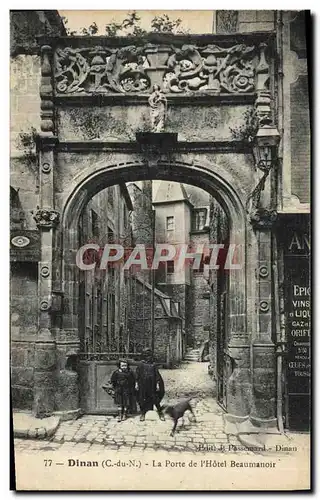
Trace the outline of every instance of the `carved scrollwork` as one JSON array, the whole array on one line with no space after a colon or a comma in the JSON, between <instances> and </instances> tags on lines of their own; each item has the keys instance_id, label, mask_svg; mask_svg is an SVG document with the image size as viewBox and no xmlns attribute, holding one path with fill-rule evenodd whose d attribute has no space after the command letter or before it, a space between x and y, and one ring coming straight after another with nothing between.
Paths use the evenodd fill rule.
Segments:
<instances>
[{"instance_id":1,"label":"carved scrollwork","mask_svg":"<svg viewBox=\"0 0 320 500\"><path fill-rule=\"evenodd\" d=\"M142 48L133 46L129 46L118 49L110 49L102 47L97 47L93 50L83 49L67 47L63 49L57 48L55 56L55 72L56 88L58 92L63 94L82 93L131 92L135 92L144 91L150 87L150 83L146 74L144 66L146 60L146 56L142 55Z\"/></svg>"},{"instance_id":2,"label":"carved scrollwork","mask_svg":"<svg viewBox=\"0 0 320 500\"><path fill-rule=\"evenodd\" d=\"M174 92L195 91L199 90L204 91L235 93L251 92L254 88L254 76L253 55L255 48L247 46L243 44L240 44L227 49L221 48L215 45L210 45L202 49L186 45L180 49L176 49L174 54L169 58L168 63L169 72L165 76L165 82L164 87L169 89L169 91Z\"/></svg>"},{"instance_id":3,"label":"carved scrollwork","mask_svg":"<svg viewBox=\"0 0 320 500\"><path fill-rule=\"evenodd\" d=\"M55 86L57 93L64 94L83 93L87 94L98 93L134 93L141 92L150 93L155 83L159 85L164 92L179 93L199 92L240 94L254 91L259 49L258 47L239 44L227 48L214 45L208 45L200 47L193 45L185 45L178 47L146 44L145 46L136 46L132 45L120 48L96 47L94 49L65 47L55 49Z\"/></svg>"}]
</instances>

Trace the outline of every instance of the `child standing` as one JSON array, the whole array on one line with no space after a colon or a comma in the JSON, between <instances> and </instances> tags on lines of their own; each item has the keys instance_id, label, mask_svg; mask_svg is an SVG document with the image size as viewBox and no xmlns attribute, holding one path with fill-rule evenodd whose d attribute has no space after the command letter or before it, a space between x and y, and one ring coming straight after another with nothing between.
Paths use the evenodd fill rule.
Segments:
<instances>
[{"instance_id":1,"label":"child standing","mask_svg":"<svg viewBox=\"0 0 320 500\"><path fill-rule=\"evenodd\" d=\"M135 378L133 373L130 369L128 361L124 360L119 360L118 369L114 371L111 377L111 384L113 388L114 392L114 401L118 408L118 422L127 418L128 411L132 411L134 409L135 399Z\"/></svg>"}]
</instances>

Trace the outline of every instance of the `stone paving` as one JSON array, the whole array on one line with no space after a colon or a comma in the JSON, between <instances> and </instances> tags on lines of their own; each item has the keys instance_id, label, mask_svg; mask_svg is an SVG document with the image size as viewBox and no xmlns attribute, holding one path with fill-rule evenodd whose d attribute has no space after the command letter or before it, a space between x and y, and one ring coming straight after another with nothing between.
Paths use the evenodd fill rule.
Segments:
<instances>
[{"instance_id":1,"label":"stone paving","mask_svg":"<svg viewBox=\"0 0 320 500\"><path fill-rule=\"evenodd\" d=\"M74 421L62 422L54 436L49 440L29 443L29 449L42 450L64 449L76 446L77 452L84 452L105 447L116 450L125 447L131 449L143 449L148 448L169 450L198 452L210 446L210 451L221 451L230 445L242 446L235 436L227 435L224 431L223 412L214 399L214 384L207 372L207 363L190 363L181 365L178 369L168 370L161 370L166 389L166 394L163 403L173 403L187 396L193 397L191 402L196 416L196 423L186 414L184 426L180 421L173 437L169 436L172 425L171 419L167 415L165 422L159 420L157 413L153 411L147 413L145 422L140 422L139 416L130 417L125 421L118 423L116 417L87 415ZM16 443L17 449L24 448L24 441L17 439Z\"/></svg>"}]
</instances>

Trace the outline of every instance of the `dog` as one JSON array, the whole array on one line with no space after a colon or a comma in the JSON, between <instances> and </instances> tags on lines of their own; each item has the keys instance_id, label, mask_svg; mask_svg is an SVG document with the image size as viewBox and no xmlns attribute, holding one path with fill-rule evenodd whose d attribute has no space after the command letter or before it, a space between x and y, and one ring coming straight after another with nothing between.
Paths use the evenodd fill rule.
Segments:
<instances>
[{"instance_id":1,"label":"dog","mask_svg":"<svg viewBox=\"0 0 320 500\"><path fill-rule=\"evenodd\" d=\"M170 436L173 436L175 432L177 425L179 419L182 418L182 425L184 425L184 415L186 411L190 411L193 417L193 421L196 422L196 418L192 408L190 404L190 402L192 398L190 398L180 402L175 405L170 405L162 406L161 408L164 414L168 414L172 419L174 423L173 427L171 431Z\"/></svg>"}]
</instances>

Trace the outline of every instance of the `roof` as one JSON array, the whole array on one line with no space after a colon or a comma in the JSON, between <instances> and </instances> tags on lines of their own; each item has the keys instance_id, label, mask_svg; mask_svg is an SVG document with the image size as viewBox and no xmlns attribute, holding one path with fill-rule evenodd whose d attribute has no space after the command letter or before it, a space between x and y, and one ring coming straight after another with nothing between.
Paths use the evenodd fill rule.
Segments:
<instances>
[{"instance_id":1,"label":"roof","mask_svg":"<svg viewBox=\"0 0 320 500\"><path fill-rule=\"evenodd\" d=\"M166 203L170 203L184 201L191 204L189 198L185 189L184 185L181 183L166 181L161 181L153 202L155 204Z\"/></svg>"}]
</instances>

